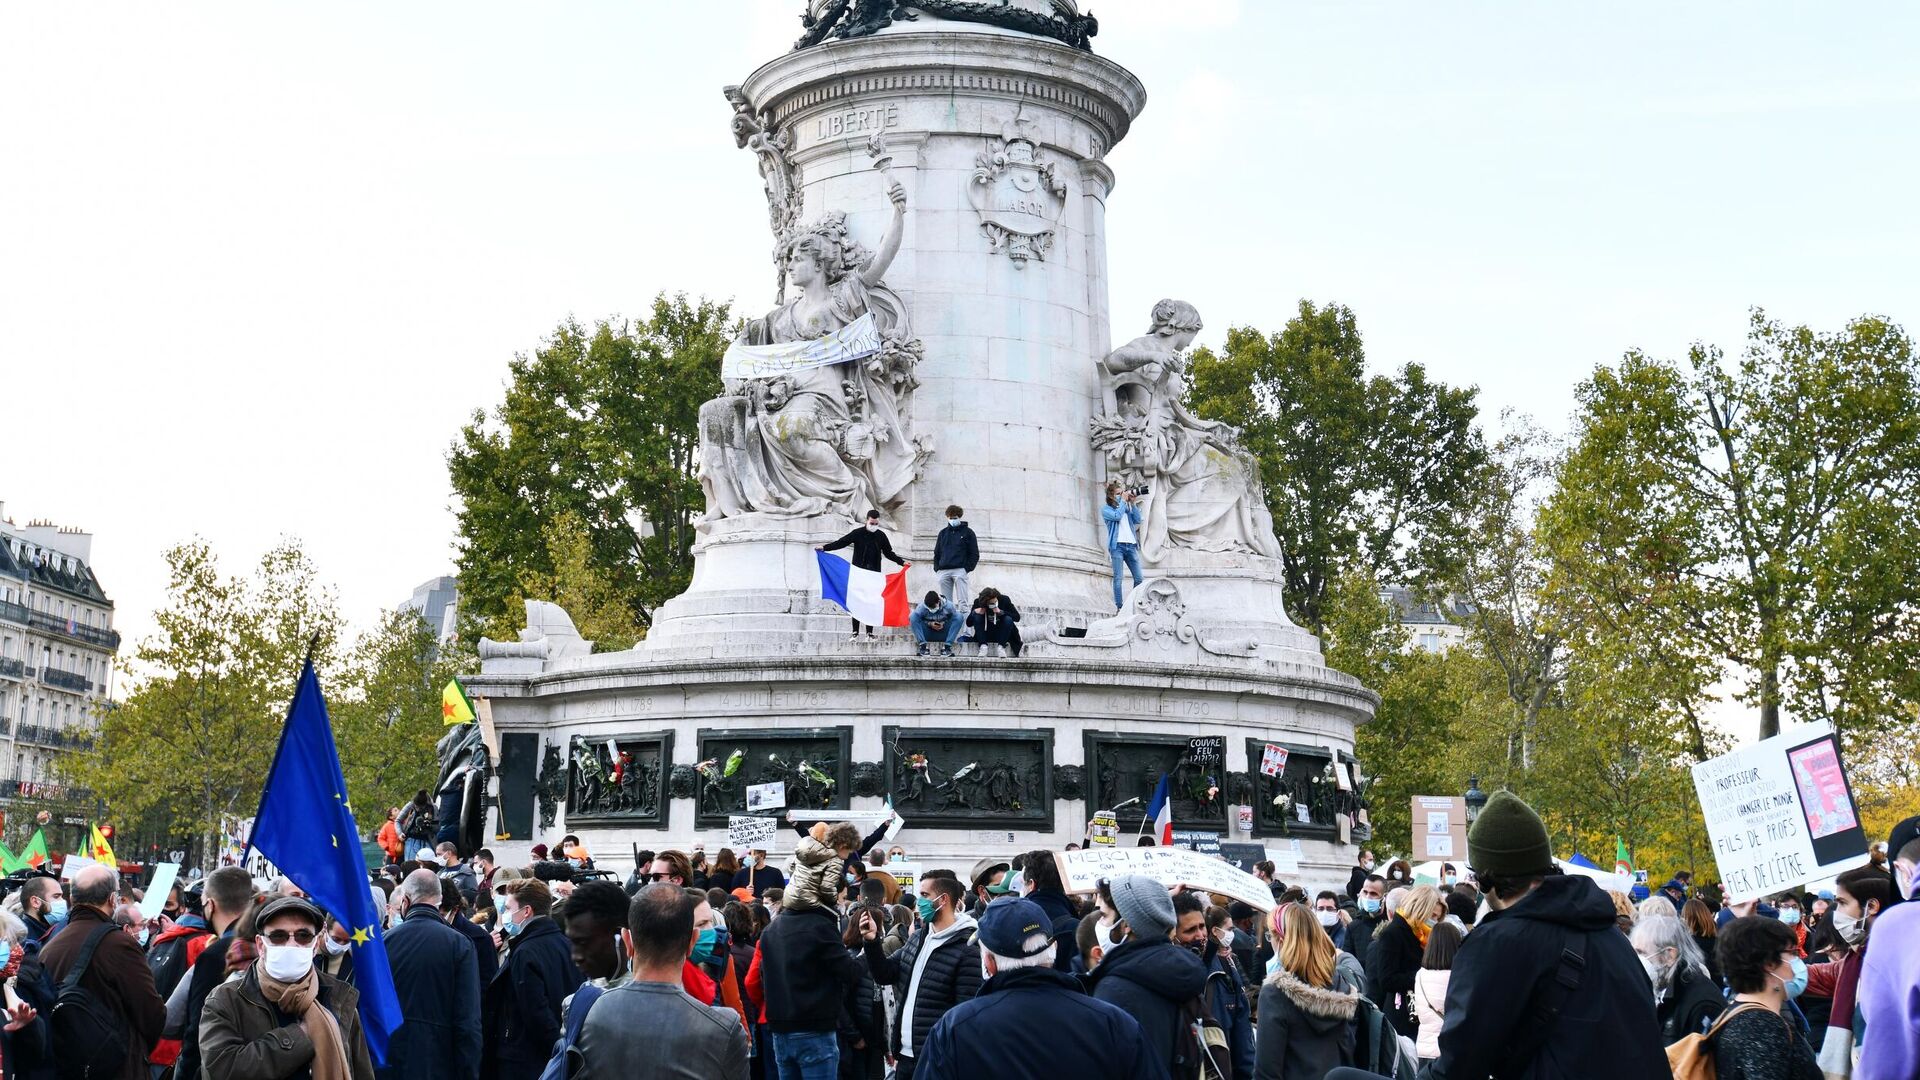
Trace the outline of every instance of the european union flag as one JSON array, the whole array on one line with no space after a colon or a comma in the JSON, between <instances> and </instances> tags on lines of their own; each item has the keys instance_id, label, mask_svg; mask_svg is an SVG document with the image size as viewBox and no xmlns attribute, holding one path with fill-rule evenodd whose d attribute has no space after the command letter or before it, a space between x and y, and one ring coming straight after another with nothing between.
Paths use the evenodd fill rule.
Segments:
<instances>
[{"instance_id":1,"label":"european union flag","mask_svg":"<svg viewBox=\"0 0 1920 1080\"><path fill-rule=\"evenodd\" d=\"M355 986L359 993L359 1012L375 1066L384 1065L389 1037L403 1022L380 927L380 915L373 902L361 844L349 802L328 715L310 658L304 666L254 823L249 843L310 895L316 903L352 930Z\"/></svg>"}]
</instances>

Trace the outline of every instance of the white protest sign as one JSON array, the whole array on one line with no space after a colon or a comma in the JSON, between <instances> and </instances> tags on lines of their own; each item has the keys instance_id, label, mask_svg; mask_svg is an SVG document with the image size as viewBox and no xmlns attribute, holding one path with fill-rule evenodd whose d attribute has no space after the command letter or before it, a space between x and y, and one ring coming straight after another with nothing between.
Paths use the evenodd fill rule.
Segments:
<instances>
[{"instance_id":1,"label":"white protest sign","mask_svg":"<svg viewBox=\"0 0 1920 1080\"><path fill-rule=\"evenodd\" d=\"M792 808L787 811L787 820L791 822L806 821L846 821L858 823L878 823L890 821L895 815L893 811L887 809L873 810L858 810L806 808Z\"/></svg>"},{"instance_id":2,"label":"white protest sign","mask_svg":"<svg viewBox=\"0 0 1920 1080\"><path fill-rule=\"evenodd\" d=\"M1100 879L1142 874L1168 886L1183 885L1199 891L1225 895L1264 912L1272 910L1276 903L1267 884L1220 858L1203 855L1182 848L1160 847L1143 848L1103 847L1054 854L1067 893L1092 893Z\"/></svg>"},{"instance_id":3,"label":"white protest sign","mask_svg":"<svg viewBox=\"0 0 1920 1080\"><path fill-rule=\"evenodd\" d=\"M180 866L176 863L157 864L152 880L147 888L140 906L144 919L153 920L160 916L169 893L178 877Z\"/></svg>"},{"instance_id":4,"label":"white protest sign","mask_svg":"<svg viewBox=\"0 0 1920 1080\"><path fill-rule=\"evenodd\" d=\"M74 854L70 854L65 857L59 875L62 880L72 880L78 872L90 866L99 865L95 860L85 856Z\"/></svg>"},{"instance_id":5,"label":"white protest sign","mask_svg":"<svg viewBox=\"0 0 1920 1080\"><path fill-rule=\"evenodd\" d=\"M914 889L922 871L919 863L891 861L875 869L889 873L902 888L909 890Z\"/></svg>"},{"instance_id":6,"label":"white protest sign","mask_svg":"<svg viewBox=\"0 0 1920 1080\"><path fill-rule=\"evenodd\" d=\"M1104 846L1116 846L1119 828L1116 812L1109 810L1098 810L1092 817L1089 830L1090 841L1093 845Z\"/></svg>"},{"instance_id":7,"label":"white protest sign","mask_svg":"<svg viewBox=\"0 0 1920 1080\"><path fill-rule=\"evenodd\" d=\"M883 843L891 844L903 829L906 823L904 818L889 802L888 809L892 816L883 835Z\"/></svg>"},{"instance_id":8,"label":"white protest sign","mask_svg":"<svg viewBox=\"0 0 1920 1080\"><path fill-rule=\"evenodd\" d=\"M1262 775L1270 777L1277 776L1284 770L1288 757L1288 752L1285 748L1269 743L1264 747L1260 769Z\"/></svg>"},{"instance_id":9,"label":"white protest sign","mask_svg":"<svg viewBox=\"0 0 1920 1080\"><path fill-rule=\"evenodd\" d=\"M1692 767L1693 776L1727 898L1736 904L1834 875L1865 859L1867 842L1830 723L1821 722L1801 726Z\"/></svg>"},{"instance_id":10,"label":"white protest sign","mask_svg":"<svg viewBox=\"0 0 1920 1080\"><path fill-rule=\"evenodd\" d=\"M766 378L845 362L870 356L881 350L881 340L873 316L869 311L851 323L820 338L763 345L750 345L738 340L731 342L723 356L722 378L727 379Z\"/></svg>"},{"instance_id":11,"label":"white protest sign","mask_svg":"<svg viewBox=\"0 0 1920 1080\"><path fill-rule=\"evenodd\" d=\"M774 818L746 816L729 816L728 845L737 850L769 849L776 832L777 822Z\"/></svg>"},{"instance_id":12,"label":"white protest sign","mask_svg":"<svg viewBox=\"0 0 1920 1080\"><path fill-rule=\"evenodd\" d=\"M784 807L786 803L785 783L781 781L747 786L746 801L749 812L777 809Z\"/></svg>"}]
</instances>

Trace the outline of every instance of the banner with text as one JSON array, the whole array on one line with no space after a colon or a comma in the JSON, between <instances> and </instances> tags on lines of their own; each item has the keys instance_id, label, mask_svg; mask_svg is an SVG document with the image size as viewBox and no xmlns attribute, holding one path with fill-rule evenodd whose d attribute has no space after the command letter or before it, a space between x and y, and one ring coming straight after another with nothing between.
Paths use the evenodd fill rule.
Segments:
<instances>
[{"instance_id":1,"label":"banner with text","mask_svg":"<svg viewBox=\"0 0 1920 1080\"><path fill-rule=\"evenodd\" d=\"M1067 893L1092 893L1100 879L1144 874L1167 886L1181 885L1200 891L1225 895L1263 912L1272 910L1277 904L1267 884L1221 859L1173 847L1085 849L1054 854Z\"/></svg>"},{"instance_id":2,"label":"banner with text","mask_svg":"<svg viewBox=\"0 0 1920 1080\"><path fill-rule=\"evenodd\" d=\"M1693 777L1727 897L1732 903L1744 902L1839 873L1865 859L1868 843L1842 761L1838 741L1829 722L1800 726L1693 767Z\"/></svg>"},{"instance_id":3,"label":"banner with text","mask_svg":"<svg viewBox=\"0 0 1920 1080\"><path fill-rule=\"evenodd\" d=\"M742 853L756 849L770 849L776 833L777 823L773 817L729 816L728 835L728 846Z\"/></svg>"}]
</instances>

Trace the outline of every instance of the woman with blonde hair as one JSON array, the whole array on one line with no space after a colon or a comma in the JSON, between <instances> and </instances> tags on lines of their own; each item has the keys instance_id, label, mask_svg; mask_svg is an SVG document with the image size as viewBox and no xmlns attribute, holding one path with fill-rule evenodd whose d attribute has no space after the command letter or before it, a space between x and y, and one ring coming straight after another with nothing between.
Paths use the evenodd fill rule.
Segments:
<instances>
[{"instance_id":1,"label":"woman with blonde hair","mask_svg":"<svg viewBox=\"0 0 1920 1080\"><path fill-rule=\"evenodd\" d=\"M1366 965L1368 997L1387 1015L1397 1033L1413 1039L1418 1027L1412 1009L1412 996L1417 975L1421 968L1431 928L1445 915L1444 897L1433 885L1421 885L1406 891L1393 911L1393 916L1375 932Z\"/></svg>"},{"instance_id":2,"label":"woman with blonde hair","mask_svg":"<svg viewBox=\"0 0 1920 1080\"><path fill-rule=\"evenodd\" d=\"M1288 904L1276 909L1273 920L1278 935L1276 967L1260 990L1255 1076L1261 1080L1319 1080L1334 1068L1352 1060L1354 1042L1353 1021L1360 997L1360 985L1338 964L1338 952L1313 913L1300 904Z\"/></svg>"}]
</instances>

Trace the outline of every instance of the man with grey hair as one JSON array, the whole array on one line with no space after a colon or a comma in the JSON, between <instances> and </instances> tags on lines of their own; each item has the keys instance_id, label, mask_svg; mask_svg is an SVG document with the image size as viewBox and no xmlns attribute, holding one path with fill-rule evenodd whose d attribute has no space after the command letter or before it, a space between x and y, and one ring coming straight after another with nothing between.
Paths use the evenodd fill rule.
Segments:
<instances>
[{"instance_id":1,"label":"man with grey hair","mask_svg":"<svg viewBox=\"0 0 1920 1080\"><path fill-rule=\"evenodd\" d=\"M118 1019L127 1035L126 1053L118 1074L119 1080L143 1080L147 1073L146 1060L164 1029L166 1008L158 993L141 948L130 934L122 933L112 919L119 875L104 865L92 865L81 870L73 878L72 912L68 924L47 943L39 955L52 984L57 986L80 964L83 953L89 956L78 984ZM77 1047L59 1050L63 1054L83 1054Z\"/></svg>"},{"instance_id":2,"label":"man with grey hair","mask_svg":"<svg viewBox=\"0 0 1920 1080\"><path fill-rule=\"evenodd\" d=\"M464 935L447 925L440 916L443 884L432 868L419 868L408 874L396 891L400 922L385 936L387 955L404 1022L391 1036L385 1066L378 1071L382 1080L470 1080L479 1075L482 1039L479 977L475 950Z\"/></svg>"},{"instance_id":3,"label":"man with grey hair","mask_svg":"<svg viewBox=\"0 0 1920 1080\"><path fill-rule=\"evenodd\" d=\"M1054 943L1046 910L1028 899L1006 898L989 903L979 918L976 938L988 977L976 997L949 1010L933 1027L921 1049L914 1080L969 1080L980 1076L1050 1078L1068 1076L1098 1076L1130 1080L1163 1080L1169 1075L1166 1064L1152 1053L1137 1021L1120 1008L1088 996L1076 977L1052 968Z\"/></svg>"},{"instance_id":4,"label":"man with grey hair","mask_svg":"<svg viewBox=\"0 0 1920 1080\"><path fill-rule=\"evenodd\" d=\"M1657 1018L1663 1029L1663 1044L1670 1045L1689 1034L1702 1033L1727 1005L1709 972L1702 953L1683 922L1674 916L1653 916L1637 922L1629 938L1653 986Z\"/></svg>"}]
</instances>

